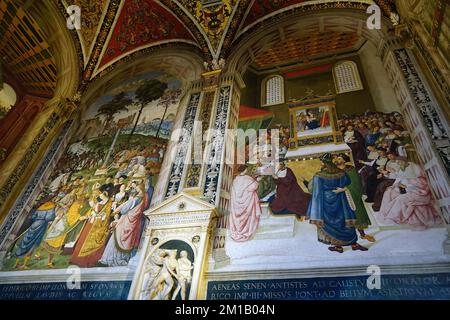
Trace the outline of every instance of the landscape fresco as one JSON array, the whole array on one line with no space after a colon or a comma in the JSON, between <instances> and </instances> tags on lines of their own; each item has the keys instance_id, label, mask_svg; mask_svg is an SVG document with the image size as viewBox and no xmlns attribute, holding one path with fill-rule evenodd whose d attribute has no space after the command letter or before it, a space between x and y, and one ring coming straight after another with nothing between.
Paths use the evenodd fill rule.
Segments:
<instances>
[{"instance_id":1,"label":"landscape fresco","mask_svg":"<svg viewBox=\"0 0 450 320\"><path fill-rule=\"evenodd\" d=\"M83 268L96 267L114 267L127 266L137 252L144 225L144 211L150 207L153 193L177 110L181 91L181 82L163 72L153 72L134 77L111 89L84 112L83 119L72 140L34 204L33 208L23 224L3 263L2 270L53 269L76 265Z\"/></svg>"}]
</instances>

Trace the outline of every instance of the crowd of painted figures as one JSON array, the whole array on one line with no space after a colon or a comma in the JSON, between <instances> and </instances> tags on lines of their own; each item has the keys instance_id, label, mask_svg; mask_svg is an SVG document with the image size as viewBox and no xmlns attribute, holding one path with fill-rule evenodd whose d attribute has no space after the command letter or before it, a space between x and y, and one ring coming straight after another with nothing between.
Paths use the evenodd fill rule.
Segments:
<instances>
[{"instance_id":1,"label":"crowd of painted figures","mask_svg":"<svg viewBox=\"0 0 450 320\"><path fill-rule=\"evenodd\" d=\"M346 117L338 121L339 127L343 134L345 141L351 149L355 165L360 177L363 194L367 196L365 202L369 203L376 215L385 220L392 221L398 224L405 224L417 229L432 227L441 223L441 219L436 208L424 171L421 167L409 133L405 126L403 118L399 113L367 113L360 116Z\"/></svg>"},{"instance_id":2,"label":"crowd of painted figures","mask_svg":"<svg viewBox=\"0 0 450 320\"><path fill-rule=\"evenodd\" d=\"M59 163L55 173L39 196L30 217L28 226L18 238L11 250L11 258L16 258L14 269L24 269L33 268L46 255L48 260L43 267L51 268L55 267L54 261L56 257L65 256L64 263L58 263L57 267L66 267L69 263L82 267L105 266L126 266L138 247L144 223L143 212L149 207L153 192L153 176L159 172L165 147L162 143L134 149L122 150L115 153L104 166L105 157L99 158L98 152L90 152L86 145L74 143Z\"/></svg>"},{"instance_id":3,"label":"crowd of painted figures","mask_svg":"<svg viewBox=\"0 0 450 320\"><path fill-rule=\"evenodd\" d=\"M351 150L351 154L324 154L321 158L322 169L315 174L310 182L301 177L309 193L301 188L293 171L282 161L272 177L276 186L276 194L268 199L272 213L276 215L296 214L302 221L307 220L317 226L318 241L330 245L329 250L342 253L344 246L351 246L353 250L367 251L368 249L357 242L359 238L375 243L375 238L364 231L372 224L368 213L371 209L379 222L396 225L403 225L413 229L421 230L440 225L442 221L437 209L424 172L419 164L411 139L400 114L368 113L360 116L345 117L337 122L345 140ZM229 225L230 235L234 241L241 242L250 240L257 231L261 214L260 200L258 190L262 177L251 173L247 165L240 165L231 188L231 200Z\"/></svg>"}]
</instances>

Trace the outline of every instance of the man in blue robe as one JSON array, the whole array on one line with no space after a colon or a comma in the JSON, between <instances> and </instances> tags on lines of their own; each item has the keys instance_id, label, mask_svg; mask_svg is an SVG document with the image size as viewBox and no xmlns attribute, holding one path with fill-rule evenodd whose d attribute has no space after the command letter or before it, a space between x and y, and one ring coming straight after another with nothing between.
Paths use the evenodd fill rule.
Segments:
<instances>
[{"instance_id":1,"label":"man in blue robe","mask_svg":"<svg viewBox=\"0 0 450 320\"><path fill-rule=\"evenodd\" d=\"M353 250L367 251L368 249L356 243L358 238L355 227L356 221L356 215L354 210L351 205L353 202L350 195L346 190L346 186L350 185L351 181L347 173L339 169L333 164L331 154L325 154L321 159L323 169L315 175L312 181L309 185L312 193L312 199L309 204L307 216L311 224L317 225L318 241L330 245L329 250L335 252L343 253L343 246L351 246Z\"/></svg>"},{"instance_id":2,"label":"man in blue robe","mask_svg":"<svg viewBox=\"0 0 450 320\"><path fill-rule=\"evenodd\" d=\"M55 207L54 203L50 202L46 202L38 207L32 214L32 223L30 227L25 231L22 237L15 250L14 255L16 257L16 261L15 268L28 269L27 264L33 252L41 243L46 233L49 223L55 220ZM24 261L22 266L19 265L19 260L24 256Z\"/></svg>"}]
</instances>

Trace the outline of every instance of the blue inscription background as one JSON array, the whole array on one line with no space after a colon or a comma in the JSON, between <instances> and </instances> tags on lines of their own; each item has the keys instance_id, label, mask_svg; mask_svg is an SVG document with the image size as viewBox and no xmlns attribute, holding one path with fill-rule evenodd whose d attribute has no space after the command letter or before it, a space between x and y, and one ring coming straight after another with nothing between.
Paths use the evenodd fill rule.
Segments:
<instances>
[{"instance_id":1,"label":"blue inscription background","mask_svg":"<svg viewBox=\"0 0 450 320\"><path fill-rule=\"evenodd\" d=\"M224 281L212 281L207 284L207 299L212 300L450 300L450 272L441 274L419 275L381 275L381 290L371 290L366 286L369 276L335 277L268 280L246 280Z\"/></svg>"},{"instance_id":2,"label":"blue inscription background","mask_svg":"<svg viewBox=\"0 0 450 320\"><path fill-rule=\"evenodd\" d=\"M0 284L0 300L126 300L131 286L131 281L93 281L91 282L81 282L80 289L69 290L65 282L57 283L40 283L18 284Z\"/></svg>"}]
</instances>

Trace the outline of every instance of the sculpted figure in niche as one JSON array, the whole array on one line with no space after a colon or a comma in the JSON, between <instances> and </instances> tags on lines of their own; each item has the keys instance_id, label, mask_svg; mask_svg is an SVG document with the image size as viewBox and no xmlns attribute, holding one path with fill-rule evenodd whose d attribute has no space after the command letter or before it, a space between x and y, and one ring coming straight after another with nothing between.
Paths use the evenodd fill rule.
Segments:
<instances>
[{"instance_id":1,"label":"sculpted figure in niche","mask_svg":"<svg viewBox=\"0 0 450 320\"><path fill-rule=\"evenodd\" d=\"M144 277L144 283L141 298L143 300L175 300L180 293L180 295L182 300L186 300L188 285L192 280L193 263L188 257L188 252L184 250L179 253L179 259L176 258L178 250L170 250L165 249L161 250L157 250L153 253L148 262Z\"/></svg>"},{"instance_id":2,"label":"sculpted figure in niche","mask_svg":"<svg viewBox=\"0 0 450 320\"><path fill-rule=\"evenodd\" d=\"M154 280L149 282L146 296L151 300L170 300L170 294L175 284L174 277L176 278L176 269L178 265L176 258L177 250L164 250L160 252L159 256L161 260L157 261L153 260L153 263L158 266L160 266L159 272L154 276Z\"/></svg>"},{"instance_id":3,"label":"sculpted figure in niche","mask_svg":"<svg viewBox=\"0 0 450 320\"><path fill-rule=\"evenodd\" d=\"M176 269L176 276L178 284L172 297L172 300L175 300L179 292L180 292L182 300L186 300L186 290L187 284L191 282L192 278L191 271L192 273L193 266L192 262L188 259L188 255L187 251L180 251L180 257L177 261L178 263Z\"/></svg>"}]
</instances>

